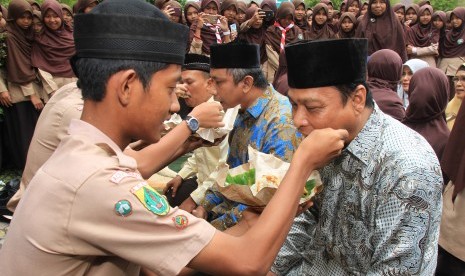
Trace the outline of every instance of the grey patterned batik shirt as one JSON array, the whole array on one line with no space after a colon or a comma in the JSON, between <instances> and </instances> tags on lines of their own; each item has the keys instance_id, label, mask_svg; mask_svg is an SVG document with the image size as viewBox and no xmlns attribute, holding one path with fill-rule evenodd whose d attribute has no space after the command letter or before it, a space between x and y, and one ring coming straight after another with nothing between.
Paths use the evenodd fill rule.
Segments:
<instances>
[{"instance_id":1,"label":"grey patterned batik shirt","mask_svg":"<svg viewBox=\"0 0 465 276\"><path fill-rule=\"evenodd\" d=\"M271 271L279 275L314 275L318 276L335 275L433 275L436 267L437 249L442 201L442 176L438 160L433 150L422 136L383 113L375 106L371 116L362 130L343 152L341 156L334 160L320 171L324 185L324 190L314 201L318 211L308 211L296 218L285 243L281 249Z\"/></svg>"}]
</instances>

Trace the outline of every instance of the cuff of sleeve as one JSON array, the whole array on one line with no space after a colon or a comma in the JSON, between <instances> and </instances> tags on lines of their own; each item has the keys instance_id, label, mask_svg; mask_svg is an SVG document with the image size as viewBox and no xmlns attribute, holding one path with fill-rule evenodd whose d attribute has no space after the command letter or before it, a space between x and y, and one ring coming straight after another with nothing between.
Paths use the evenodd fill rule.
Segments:
<instances>
[{"instance_id":1,"label":"cuff of sleeve","mask_svg":"<svg viewBox=\"0 0 465 276\"><path fill-rule=\"evenodd\" d=\"M200 205L203 199L205 198L206 190L199 182L199 187L191 193L191 197L197 205Z\"/></svg>"},{"instance_id":2,"label":"cuff of sleeve","mask_svg":"<svg viewBox=\"0 0 465 276\"><path fill-rule=\"evenodd\" d=\"M183 169L180 170L177 175L178 175L184 180L191 177L195 175L195 172L183 168Z\"/></svg>"}]
</instances>

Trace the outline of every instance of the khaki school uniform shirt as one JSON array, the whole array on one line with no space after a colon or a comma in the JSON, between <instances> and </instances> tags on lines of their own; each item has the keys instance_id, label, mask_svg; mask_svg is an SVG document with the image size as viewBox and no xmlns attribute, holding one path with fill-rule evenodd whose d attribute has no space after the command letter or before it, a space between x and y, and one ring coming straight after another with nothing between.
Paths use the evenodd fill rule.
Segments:
<instances>
[{"instance_id":1,"label":"khaki school uniform shirt","mask_svg":"<svg viewBox=\"0 0 465 276\"><path fill-rule=\"evenodd\" d=\"M38 121L29 147L25 169L24 169L19 190L9 201L7 206L13 213L17 205L30 181L37 171L53 153L62 139L68 135L68 128L72 119L79 119L81 115L83 107L83 101L80 89L76 85L76 83L71 83L58 90L46 105L42 111Z\"/></svg>"},{"instance_id":2,"label":"khaki school uniform shirt","mask_svg":"<svg viewBox=\"0 0 465 276\"><path fill-rule=\"evenodd\" d=\"M176 208L171 210L166 200L148 186L137 171L135 159L125 155L111 139L95 127L81 120L72 120L69 129L69 136L65 137L49 160L37 171L16 210L3 247L0 251L0 265L2 276L17 275L139 275L139 267L143 266L160 275L175 275L210 242L216 230L205 221Z\"/></svg>"},{"instance_id":3,"label":"khaki school uniform shirt","mask_svg":"<svg viewBox=\"0 0 465 276\"><path fill-rule=\"evenodd\" d=\"M454 186L452 182L449 182L444 191L443 196L442 217L440 229L439 244L442 247L451 254L465 263L465 191L459 192L453 201Z\"/></svg>"}]
</instances>

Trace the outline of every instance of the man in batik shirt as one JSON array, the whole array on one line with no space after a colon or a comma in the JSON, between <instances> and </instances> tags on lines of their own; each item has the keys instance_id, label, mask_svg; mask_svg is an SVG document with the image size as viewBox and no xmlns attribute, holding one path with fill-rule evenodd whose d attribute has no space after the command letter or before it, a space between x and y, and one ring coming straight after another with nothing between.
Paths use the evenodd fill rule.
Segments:
<instances>
[{"instance_id":1,"label":"man in batik shirt","mask_svg":"<svg viewBox=\"0 0 465 276\"><path fill-rule=\"evenodd\" d=\"M433 275L436 267L438 233L441 214L441 201L442 179L440 166L433 150L421 136L385 114L376 106L365 83L367 42L363 39L338 40L306 42L285 47L288 66L289 97L293 107L293 119L296 126L303 135L307 135L315 129L328 128L343 128L348 130L349 138L342 155L320 170L324 188L314 201L314 207L296 218L285 243L281 249L272 268L274 274L283 275Z\"/></svg>"},{"instance_id":2,"label":"man in batik shirt","mask_svg":"<svg viewBox=\"0 0 465 276\"><path fill-rule=\"evenodd\" d=\"M216 91L215 99L221 103L224 109L231 108L240 104L241 107L233 129L229 136L229 155L226 163L232 168L248 162L248 145L261 152L272 154L285 161L290 162L293 154L301 139L301 135L297 131L292 122L291 106L288 99L277 92L269 85L260 67L260 57L258 45L250 44L231 43L211 46L211 66L210 75L215 85ZM224 230L234 225L240 220L242 212L246 209L244 205L229 201L217 192L208 191L202 205L209 212L208 219L217 229Z\"/></svg>"}]
</instances>

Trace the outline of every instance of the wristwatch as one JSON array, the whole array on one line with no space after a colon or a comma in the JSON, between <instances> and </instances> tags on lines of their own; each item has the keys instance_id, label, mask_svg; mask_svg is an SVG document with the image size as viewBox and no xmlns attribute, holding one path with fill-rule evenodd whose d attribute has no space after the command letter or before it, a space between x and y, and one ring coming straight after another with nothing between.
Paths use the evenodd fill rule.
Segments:
<instances>
[{"instance_id":1,"label":"wristwatch","mask_svg":"<svg viewBox=\"0 0 465 276\"><path fill-rule=\"evenodd\" d=\"M199 123L197 119L195 117L191 116L187 116L185 120L188 126L192 133L192 134L196 133L196 132L199 128Z\"/></svg>"}]
</instances>

